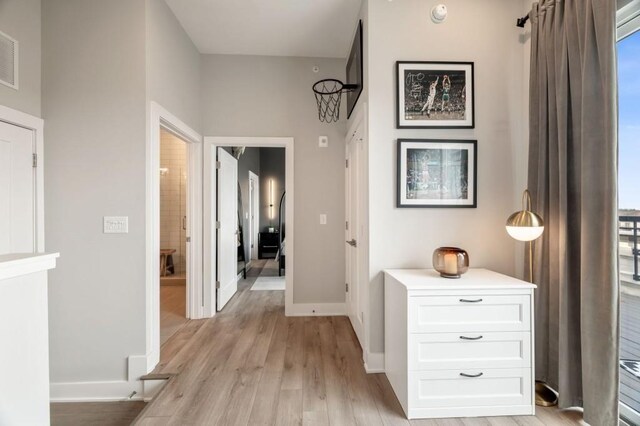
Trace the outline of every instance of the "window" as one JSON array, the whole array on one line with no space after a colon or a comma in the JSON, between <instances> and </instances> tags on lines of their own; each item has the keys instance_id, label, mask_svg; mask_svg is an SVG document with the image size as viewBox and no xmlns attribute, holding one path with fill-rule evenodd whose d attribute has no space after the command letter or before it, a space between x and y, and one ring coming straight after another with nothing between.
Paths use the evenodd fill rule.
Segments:
<instances>
[{"instance_id":1,"label":"window","mask_svg":"<svg viewBox=\"0 0 640 426\"><path fill-rule=\"evenodd\" d=\"M618 11L618 81L619 103L619 191L620 239L619 251L620 259L621 315L620 365L620 408L621 416L634 424L640 424L640 276L638 270L640 240L640 201L640 31L640 0L634 0Z\"/></svg>"}]
</instances>

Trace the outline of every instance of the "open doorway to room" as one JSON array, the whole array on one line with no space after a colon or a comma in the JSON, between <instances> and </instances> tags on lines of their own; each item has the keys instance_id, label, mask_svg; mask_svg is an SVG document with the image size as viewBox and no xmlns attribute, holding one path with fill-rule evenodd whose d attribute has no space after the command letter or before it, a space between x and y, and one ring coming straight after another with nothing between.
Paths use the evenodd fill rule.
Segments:
<instances>
[{"instance_id":1,"label":"open doorway to room","mask_svg":"<svg viewBox=\"0 0 640 426\"><path fill-rule=\"evenodd\" d=\"M292 251L292 201L287 199L292 196L292 171L288 163L292 160L292 153L287 152L290 148L280 145L260 145L261 138L209 138L217 141L212 146L212 158L215 162L215 208L211 210L215 221L215 255L216 307L219 312L237 295L249 292L246 297L259 296L261 291L271 291L273 297L281 296L285 302L292 263L291 256L286 255ZM248 142L253 142L248 145L239 145L232 142Z\"/></svg>"},{"instance_id":2,"label":"open doorway to room","mask_svg":"<svg viewBox=\"0 0 640 426\"><path fill-rule=\"evenodd\" d=\"M218 280L220 284L218 302L218 310L222 310L235 291L282 291L284 296L286 270L285 259L286 259L285 152L285 148L253 147L235 146L218 148L217 159L219 166L217 179L218 260ZM237 246L235 261L236 270L231 269L234 262L232 251L232 243ZM233 199L233 187L237 187L237 198Z\"/></svg>"},{"instance_id":3,"label":"open doorway to room","mask_svg":"<svg viewBox=\"0 0 640 426\"><path fill-rule=\"evenodd\" d=\"M187 219L188 187L188 151L187 142L162 127L160 133L160 286L160 343L162 352L162 345L187 322L187 278L189 274L188 265Z\"/></svg>"}]
</instances>

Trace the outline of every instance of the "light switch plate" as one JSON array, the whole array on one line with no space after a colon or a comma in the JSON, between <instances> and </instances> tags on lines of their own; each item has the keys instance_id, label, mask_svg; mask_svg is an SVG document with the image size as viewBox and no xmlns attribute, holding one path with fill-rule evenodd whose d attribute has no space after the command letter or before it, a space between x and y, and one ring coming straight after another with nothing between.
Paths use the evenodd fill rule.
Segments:
<instances>
[{"instance_id":1,"label":"light switch plate","mask_svg":"<svg viewBox=\"0 0 640 426\"><path fill-rule=\"evenodd\" d=\"M319 146L320 148L324 148L328 147L328 137L326 136L319 136Z\"/></svg>"},{"instance_id":2,"label":"light switch plate","mask_svg":"<svg viewBox=\"0 0 640 426\"><path fill-rule=\"evenodd\" d=\"M105 216L103 219L103 233L128 233L128 217L114 216L109 217Z\"/></svg>"},{"instance_id":3,"label":"light switch plate","mask_svg":"<svg viewBox=\"0 0 640 426\"><path fill-rule=\"evenodd\" d=\"M320 214L320 224L322 225L326 225L327 223L327 215L325 214Z\"/></svg>"}]
</instances>

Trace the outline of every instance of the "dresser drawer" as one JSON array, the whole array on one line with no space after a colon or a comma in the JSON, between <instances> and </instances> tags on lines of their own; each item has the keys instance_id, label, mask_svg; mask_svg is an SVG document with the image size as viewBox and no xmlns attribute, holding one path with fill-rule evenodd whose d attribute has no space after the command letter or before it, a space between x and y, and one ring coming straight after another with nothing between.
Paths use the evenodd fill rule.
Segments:
<instances>
[{"instance_id":1,"label":"dresser drawer","mask_svg":"<svg viewBox=\"0 0 640 426\"><path fill-rule=\"evenodd\" d=\"M440 296L413 296L409 298L408 315L408 327L410 333L425 333L462 332L466 333L500 331L530 331L530 295L496 295L468 294L470 295Z\"/></svg>"},{"instance_id":2,"label":"dresser drawer","mask_svg":"<svg viewBox=\"0 0 640 426\"><path fill-rule=\"evenodd\" d=\"M408 382L409 404L415 408L477 407L486 406L498 407L503 406L527 406L532 404L531 369L458 369L456 370L448 370L409 372ZM467 377L460 375L463 374L479 377Z\"/></svg>"},{"instance_id":3,"label":"dresser drawer","mask_svg":"<svg viewBox=\"0 0 640 426\"><path fill-rule=\"evenodd\" d=\"M531 334L527 332L486 332L481 333L444 333L410 334L408 343L409 357L409 370L461 369L478 368L529 368L531 364Z\"/></svg>"}]
</instances>

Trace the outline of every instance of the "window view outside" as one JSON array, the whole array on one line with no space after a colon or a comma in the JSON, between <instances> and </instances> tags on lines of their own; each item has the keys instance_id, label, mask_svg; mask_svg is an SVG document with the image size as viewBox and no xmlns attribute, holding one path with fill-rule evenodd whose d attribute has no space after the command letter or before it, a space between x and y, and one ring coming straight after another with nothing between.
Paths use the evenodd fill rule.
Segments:
<instances>
[{"instance_id":1,"label":"window view outside","mask_svg":"<svg viewBox=\"0 0 640 426\"><path fill-rule=\"evenodd\" d=\"M619 186L620 256L621 306L620 401L636 412L640 412L640 278L638 270L638 256L640 248L640 174L640 32L636 32L618 43L619 109Z\"/></svg>"}]
</instances>

